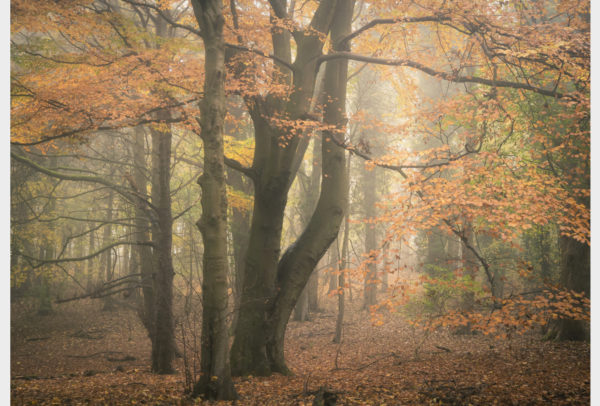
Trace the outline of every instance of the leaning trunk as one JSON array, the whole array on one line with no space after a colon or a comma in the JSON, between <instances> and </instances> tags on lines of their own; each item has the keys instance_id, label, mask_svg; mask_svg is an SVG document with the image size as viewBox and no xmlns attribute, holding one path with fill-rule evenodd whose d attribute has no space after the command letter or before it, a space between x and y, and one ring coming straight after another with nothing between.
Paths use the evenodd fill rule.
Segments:
<instances>
[{"instance_id":1,"label":"leaning trunk","mask_svg":"<svg viewBox=\"0 0 600 406\"><path fill-rule=\"evenodd\" d=\"M308 225L296 242L289 247L279 263L277 275L277 294L270 306L267 322L267 354L273 372L289 373L284 356L284 346L285 332L290 315L314 268L338 234L341 222L347 207L346 189L347 185L345 149L339 146L333 139L341 140L345 133L346 118L345 114L346 86L348 66L347 60L342 59L327 62L325 74L325 92L329 96L324 108L324 121L336 129L322 132L322 167L321 190L317 205ZM354 0L342 0L337 3L335 17L332 24L331 35L335 44L334 48L339 51L349 51L349 44L337 44L337 40L350 33Z\"/></svg>"},{"instance_id":2,"label":"leaning trunk","mask_svg":"<svg viewBox=\"0 0 600 406\"><path fill-rule=\"evenodd\" d=\"M255 133L255 147L252 168L248 171L254 182L254 208L244 272L244 278L240 312L231 353L232 372L237 375L267 375L281 369L277 362L273 362L267 351L273 336L273 325L269 320L270 311L281 291L280 280L277 275L280 252L282 226L288 192L308 144L308 138L298 136L293 126L274 122L271 118L280 117L286 120L296 120L305 118L310 110L317 68L317 58L322 55L323 40L334 15L336 0L324 0L319 3L310 26L296 42L296 56L293 71L279 62L274 63L278 71L273 77L283 85L294 85L288 96L270 94L264 98L246 98ZM290 64L292 52L289 32L274 25L271 33L274 55ZM305 281L295 296L290 308L286 308L288 318ZM276 12L286 13L284 7Z\"/></svg>"}]
</instances>

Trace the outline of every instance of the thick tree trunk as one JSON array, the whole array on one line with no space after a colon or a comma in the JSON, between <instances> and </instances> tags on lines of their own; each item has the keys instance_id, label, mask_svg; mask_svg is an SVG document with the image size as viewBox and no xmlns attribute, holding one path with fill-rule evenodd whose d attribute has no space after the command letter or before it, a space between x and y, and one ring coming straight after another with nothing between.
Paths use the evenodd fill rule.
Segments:
<instances>
[{"instance_id":1,"label":"thick tree trunk","mask_svg":"<svg viewBox=\"0 0 600 406\"><path fill-rule=\"evenodd\" d=\"M345 165L346 161L345 150L337 145L331 138L336 137L341 138L345 132L346 117L345 110L348 62L342 59L327 63L325 74L325 92L329 96L324 109L324 122L334 126L336 130L323 132L322 147L323 164L320 196L315 210L308 225L300 237L286 252L279 263L277 276L278 288L277 294L270 307L268 317L268 329L267 354L273 372L289 373L284 356L284 342L286 326L293 307L316 265L337 236L347 205L346 191L348 182ZM337 40L350 33L354 0L342 0L337 3L335 17L332 24L331 36L337 50L349 50L348 44L336 44Z\"/></svg>"},{"instance_id":2,"label":"thick tree trunk","mask_svg":"<svg viewBox=\"0 0 600 406\"><path fill-rule=\"evenodd\" d=\"M321 145L320 138L315 138L313 143L312 150L313 159L310 176L306 179L300 178L303 191L303 197L301 209L301 213L302 227L306 227L309 222L314 210L319 196L321 172ZM303 290L298 300L294 314L294 321L309 321L310 317L310 312L318 312L318 273L314 271L307 284ZM317 79L320 83L319 90L321 94L325 93L322 87L324 75L320 72ZM322 97L316 97L321 99Z\"/></svg>"},{"instance_id":3,"label":"thick tree trunk","mask_svg":"<svg viewBox=\"0 0 600 406\"><path fill-rule=\"evenodd\" d=\"M268 298L274 297L275 291L275 279L280 250L280 242L287 189L287 185L279 185L264 189L255 184L254 209L246 259L241 302L234 340L231 351L232 371L234 375L252 374L261 376L268 375L272 372L267 358L266 347L266 331L265 318ZM286 191L281 190L282 186Z\"/></svg>"},{"instance_id":4,"label":"thick tree trunk","mask_svg":"<svg viewBox=\"0 0 600 406\"><path fill-rule=\"evenodd\" d=\"M227 326L228 300L227 287L228 262L227 251L227 205L224 160L223 131L226 111L224 83L225 79L225 49L223 33L224 19L222 13L222 2L218 0L194 0L192 3L197 20L202 31L205 50L205 70L204 97L201 103L201 136L204 147L204 174L197 180L202 189L202 216L197 224L202 234L204 244L202 293L203 297L203 313L201 347L201 376L193 390L193 396L201 396L207 399L231 400L237 397L231 377L229 359L229 336Z\"/></svg>"},{"instance_id":5,"label":"thick tree trunk","mask_svg":"<svg viewBox=\"0 0 600 406\"><path fill-rule=\"evenodd\" d=\"M562 287L569 289L578 293L584 293L586 298L590 298L590 246L566 236L560 236L561 268L560 280ZM569 340L582 341L590 339L590 332L589 325L586 321L563 318L558 320L552 327L548 334L548 338L554 338L558 340Z\"/></svg>"},{"instance_id":6,"label":"thick tree trunk","mask_svg":"<svg viewBox=\"0 0 600 406\"><path fill-rule=\"evenodd\" d=\"M322 174L322 153L321 138L315 138L313 144L313 161L312 170L310 178L309 193L306 197L307 205L307 211L304 221L304 225L308 224L317 202L320 191L320 181ZM313 271L306 288L307 292L308 312L320 312L319 301L319 271ZM323 88L324 82L324 75L320 73L317 79L318 81L320 77L319 94L322 95L326 94ZM322 99L323 95L318 97Z\"/></svg>"},{"instance_id":7,"label":"thick tree trunk","mask_svg":"<svg viewBox=\"0 0 600 406\"><path fill-rule=\"evenodd\" d=\"M231 353L232 372L237 375L266 375L272 372L287 372L283 359L282 342L273 343L283 337L279 318L287 322L297 299L306 282L302 274L293 288L299 288L290 300L285 300L283 313L277 315L277 321L273 321L269 313L272 308L280 305L277 299L285 289L278 274L278 265L283 218L289 189L306 149L308 139L297 135L294 128L278 125L272 121L272 117L296 120L305 117L310 110L317 69L316 60L322 54L323 38L334 15L336 0L324 0L319 3L309 30L296 35L296 55L293 72L281 63L276 63L278 80L294 87L288 96L270 95L265 98L251 98L247 102L255 131L255 151L252 169L254 185L254 208L244 274L244 285L242 293L242 304ZM291 64L291 46L288 33L280 29L273 29L272 34L275 55ZM285 18L285 5L272 12L279 13L279 18ZM270 350L275 345L281 347L281 352ZM277 0L273 4L282 4ZM278 354L275 361L273 354Z\"/></svg>"},{"instance_id":8,"label":"thick tree trunk","mask_svg":"<svg viewBox=\"0 0 600 406\"><path fill-rule=\"evenodd\" d=\"M153 259L154 267L154 307L152 351L152 372L164 374L173 372L172 362L175 355L174 324L172 309L172 290L174 273L172 261L172 223L170 185L171 132L169 128L165 130L151 127L152 141L152 201L155 207L155 217L152 221ZM168 111L163 110L157 113L159 120L167 120L170 116Z\"/></svg>"},{"instance_id":9,"label":"thick tree trunk","mask_svg":"<svg viewBox=\"0 0 600 406\"><path fill-rule=\"evenodd\" d=\"M244 261L246 254L248 245L251 216L249 210L242 210L234 207L231 211L232 215L230 226L233 248L234 269L233 282L233 317L231 326L231 330L235 331L239 314L239 309L241 305L241 293L243 288L244 270ZM233 188L246 194L252 193L250 186L244 182L241 173L235 170L229 169L227 172L228 184Z\"/></svg>"}]
</instances>

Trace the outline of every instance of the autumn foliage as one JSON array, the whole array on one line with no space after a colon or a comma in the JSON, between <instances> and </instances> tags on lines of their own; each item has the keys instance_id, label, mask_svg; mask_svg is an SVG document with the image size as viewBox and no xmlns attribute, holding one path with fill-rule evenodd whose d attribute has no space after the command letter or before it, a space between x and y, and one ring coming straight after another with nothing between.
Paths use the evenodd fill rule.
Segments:
<instances>
[{"instance_id":1,"label":"autumn foliage","mask_svg":"<svg viewBox=\"0 0 600 406\"><path fill-rule=\"evenodd\" d=\"M165 242L165 269L174 283L165 296L177 303L177 337L185 342L186 390L199 380L210 388L220 377L199 377L192 369L199 352L189 348L199 309L219 308L220 333L234 335L231 360L234 375L265 375L295 372L285 364L298 350L283 352L283 342L301 345L299 336L285 338L292 309L311 292L331 312L337 300L338 327L343 326L343 304L360 296L374 329L401 323L415 335L453 334L505 342L530 337L589 339L590 303L590 1L581 0L508 1L282 0L224 0L212 23L224 37L211 43L205 2L174 0L11 1L11 286L16 298L29 297L47 306L87 298L102 299L125 292L143 319L142 299L155 300L144 264L157 276L156 260L143 262L159 250L159 234ZM211 45L223 59L223 69L205 70ZM192 298L219 290L219 300L206 307ZM222 345L220 364L227 365L229 347ZM220 239L211 234L217 220L221 221ZM159 324L145 321L150 337ZM288 363L304 369L305 359ZM212 238L219 254L205 244ZM211 84L224 100L210 94Z\"/></svg>"}]
</instances>

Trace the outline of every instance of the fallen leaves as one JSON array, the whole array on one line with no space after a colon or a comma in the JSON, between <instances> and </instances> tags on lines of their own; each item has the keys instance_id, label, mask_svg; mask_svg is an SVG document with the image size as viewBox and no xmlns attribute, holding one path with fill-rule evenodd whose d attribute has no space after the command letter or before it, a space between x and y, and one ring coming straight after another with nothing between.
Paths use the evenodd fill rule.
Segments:
<instances>
[{"instance_id":1,"label":"fallen leaves","mask_svg":"<svg viewBox=\"0 0 600 406\"><path fill-rule=\"evenodd\" d=\"M357 303L349 303L342 344L331 343L335 326L335 317L328 313L316 314L312 322L291 322L287 331L286 356L294 376L282 376L234 378L242 405L310 405L321 386L337 396L340 405L455 404L585 404L590 402L589 343L542 342L539 335L531 333L503 341L482 335L456 335L447 330L426 333L409 325L399 314L387 314L381 327L372 327L369 312L359 312ZM13 318L11 395L13 404L116 404L187 405L203 403L188 398L184 391L183 360L176 361L178 373L171 375L156 375L149 372L149 342L133 311L120 310L115 314L103 312L92 302L77 306L63 307L50 318ZM102 357L68 358L68 354L91 354L101 350L119 351L139 357L137 361L121 362L122 371L116 370L115 365ZM107 334L101 341L70 337L69 333L79 329L86 331L104 330ZM124 322L132 325L132 342L126 340L129 331ZM27 341L31 337L50 336L47 340ZM94 374L85 377L85 372L94 370Z\"/></svg>"}]
</instances>

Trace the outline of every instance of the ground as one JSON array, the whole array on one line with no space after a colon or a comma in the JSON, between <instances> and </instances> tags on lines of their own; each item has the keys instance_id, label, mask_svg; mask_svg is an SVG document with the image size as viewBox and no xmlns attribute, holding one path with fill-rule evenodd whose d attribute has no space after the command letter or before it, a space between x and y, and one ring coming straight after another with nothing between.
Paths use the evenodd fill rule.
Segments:
<instances>
[{"instance_id":1,"label":"ground","mask_svg":"<svg viewBox=\"0 0 600 406\"><path fill-rule=\"evenodd\" d=\"M251 377L234 379L240 399L236 405L311 405L320 387L336 395L338 405L408 405L468 404L533 405L540 404L569 405L590 403L590 343L562 343L542 341L540 334L531 333L506 340L480 335L457 335L447 330L427 334L410 326L405 318L397 314L388 314L383 325L373 326L367 313L358 311L359 303L351 303L357 310L349 315L344 326L344 338L341 345L332 343L335 320L334 312L318 313L312 322L290 322L286 337L286 358L294 376ZM51 316L37 316L30 305L13 304L11 311L11 403L15 405L138 404L164 405L195 404L184 391L191 384L184 371L193 369L193 335L188 330L185 346L179 329L179 350L188 357L176 360L177 374L157 376L149 372L150 343L134 310L122 307L113 312L102 311L102 302L80 301L57 306Z\"/></svg>"}]
</instances>

